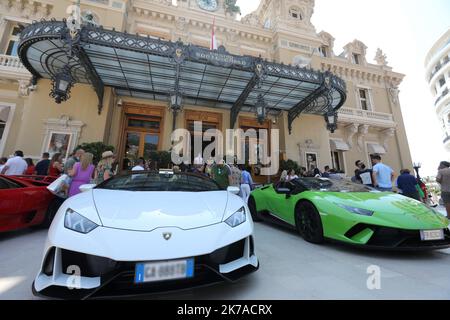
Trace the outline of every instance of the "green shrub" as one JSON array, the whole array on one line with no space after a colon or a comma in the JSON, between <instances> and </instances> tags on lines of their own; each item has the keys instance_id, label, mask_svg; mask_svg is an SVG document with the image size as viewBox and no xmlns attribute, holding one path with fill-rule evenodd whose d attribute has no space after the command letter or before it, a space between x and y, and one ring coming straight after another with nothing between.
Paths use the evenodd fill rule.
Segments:
<instances>
[{"instance_id":1,"label":"green shrub","mask_svg":"<svg viewBox=\"0 0 450 320\"><path fill-rule=\"evenodd\" d=\"M114 146L107 145L101 142L96 142L92 143L84 143L78 146L76 149L82 149L86 152L92 153L94 156L94 164L98 164L98 163L101 159L103 152L107 151L111 151L114 152L115 150Z\"/></svg>"},{"instance_id":2,"label":"green shrub","mask_svg":"<svg viewBox=\"0 0 450 320\"><path fill-rule=\"evenodd\" d=\"M298 163L294 161L289 159L290 160L281 160L280 163L280 172L284 171L285 170L289 172L291 170L295 170L296 173L300 168L300 167Z\"/></svg>"}]
</instances>

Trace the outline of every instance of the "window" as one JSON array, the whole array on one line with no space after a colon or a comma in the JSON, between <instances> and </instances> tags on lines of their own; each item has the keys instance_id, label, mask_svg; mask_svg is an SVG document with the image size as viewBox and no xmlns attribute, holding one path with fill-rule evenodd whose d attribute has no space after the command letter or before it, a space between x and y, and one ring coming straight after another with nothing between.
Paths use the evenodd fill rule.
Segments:
<instances>
[{"instance_id":1,"label":"window","mask_svg":"<svg viewBox=\"0 0 450 320\"><path fill-rule=\"evenodd\" d=\"M290 17L298 20L303 20L303 19L300 9L296 7L293 7L289 9L289 13Z\"/></svg>"},{"instance_id":2,"label":"window","mask_svg":"<svg viewBox=\"0 0 450 320\"><path fill-rule=\"evenodd\" d=\"M0 120L0 140L1 142L6 126L6 122Z\"/></svg>"},{"instance_id":3,"label":"window","mask_svg":"<svg viewBox=\"0 0 450 320\"><path fill-rule=\"evenodd\" d=\"M361 64L361 56L358 54L353 53L352 55L353 59L353 63L355 64L359 64L357 65Z\"/></svg>"},{"instance_id":4,"label":"window","mask_svg":"<svg viewBox=\"0 0 450 320\"><path fill-rule=\"evenodd\" d=\"M18 54L18 47L20 34L22 29L20 25L15 25L14 27L13 25L8 41L8 43L5 54L8 55L13 56L17 56Z\"/></svg>"},{"instance_id":5,"label":"window","mask_svg":"<svg viewBox=\"0 0 450 320\"><path fill-rule=\"evenodd\" d=\"M439 80L439 87L443 87L444 86L446 82L444 77L441 77Z\"/></svg>"},{"instance_id":6,"label":"window","mask_svg":"<svg viewBox=\"0 0 450 320\"><path fill-rule=\"evenodd\" d=\"M361 109L367 111L371 110L370 100L369 91L368 89L359 89L359 97Z\"/></svg>"},{"instance_id":7,"label":"window","mask_svg":"<svg viewBox=\"0 0 450 320\"><path fill-rule=\"evenodd\" d=\"M339 172L343 171L342 161L343 159L343 155L342 151L333 151L331 152L332 162L332 168Z\"/></svg>"},{"instance_id":8,"label":"window","mask_svg":"<svg viewBox=\"0 0 450 320\"><path fill-rule=\"evenodd\" d=\"M327 57L329 56L328 51L329 53L329 49L328 46L321 46L319 49L319 51L322 57Z\"/></svg>"}]
</instances>

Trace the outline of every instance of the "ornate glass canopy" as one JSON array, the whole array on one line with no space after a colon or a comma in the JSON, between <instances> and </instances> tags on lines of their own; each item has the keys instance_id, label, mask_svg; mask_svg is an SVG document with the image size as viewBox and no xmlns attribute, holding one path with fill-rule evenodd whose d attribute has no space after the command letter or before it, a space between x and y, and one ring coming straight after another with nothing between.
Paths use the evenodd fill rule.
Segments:
<instances>
[{"instance_id":1,"label":"ornate glass canopy","mask_svg":"<svg viewBox=\"0 0 450 320\"><path fill-rule=\"evenodd\" d=\"M257 57L232 55L226 51L224 47L212 51L206 48L123 33L90 25L83 25L77 34L71 33L67 27L65 21L40 21L29 26L22 32L19 48L20 58L29 71L37 78L53 79L64 70L69 70L75 83L90 83L96 91L99 99L99 113L101 110L104 86L114 87L118 95L157 100L168 100L172 93L182 94L184 104L229 109L231 113L231 128L235 125L239 112L245 110L253 110L259 97L263 98L269 111L288 111L289 129L291 131L293 121L302 113L325 115L338 110L346 101L346 86L343 80L332 74L267 61Z\"/></svg>"}]
</instances>

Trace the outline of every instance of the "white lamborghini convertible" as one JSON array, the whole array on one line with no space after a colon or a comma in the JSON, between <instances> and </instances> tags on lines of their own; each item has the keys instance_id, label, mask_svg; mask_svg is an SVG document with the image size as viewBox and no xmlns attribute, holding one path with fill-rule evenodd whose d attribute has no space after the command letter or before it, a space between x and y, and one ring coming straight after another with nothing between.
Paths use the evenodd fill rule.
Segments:
<instances>
[{"instance_id":1,"label":"white lamborghini convertible","mask_svg":"<svg viewBox=\"0 0 450 320\"><path fill-rule=\"evenodd\" d=\"M253 222L247 206L236 194L239 189L231 187L224 191L213 181L206 177L190 174L134 172L133 174L115 177L98 186L85 185L81 187L83 193L68 200L61 206L52 223L45 248L41 268L33 284L33 294L50 297L83 299L88 298L136 295L185 289L223 281L236 281L241 277L258 269L259 263L254 251L253 232Z\"/></svg>"}]
</instances>

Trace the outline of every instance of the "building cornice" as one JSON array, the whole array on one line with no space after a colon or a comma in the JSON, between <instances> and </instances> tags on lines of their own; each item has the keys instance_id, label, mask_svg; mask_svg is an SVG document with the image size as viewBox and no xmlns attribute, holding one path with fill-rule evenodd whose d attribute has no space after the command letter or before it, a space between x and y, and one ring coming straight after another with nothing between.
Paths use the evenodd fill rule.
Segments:
<instances>
[{"instance_id":1,"label":"building cornice","mask_svg":"<svg viewBox=\"0 0 450 320\"><path fill-rule=\"evenodd\" d=\"M345 60L326 58L318 57L320 68L323 72L328 70L341 77L350 80L354 79L372 82L381 83L384 81L398 87L406 76L400 73L394 72L390 67L386 67L370 64L365 65L367 66L353 64Z\"/></svg>"}]
</instances>

